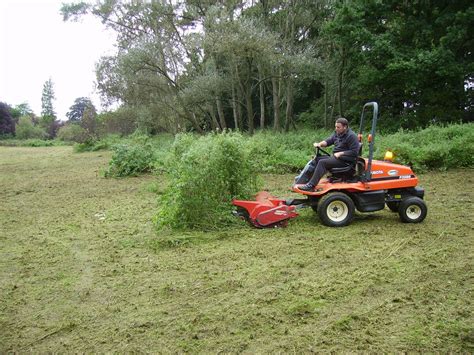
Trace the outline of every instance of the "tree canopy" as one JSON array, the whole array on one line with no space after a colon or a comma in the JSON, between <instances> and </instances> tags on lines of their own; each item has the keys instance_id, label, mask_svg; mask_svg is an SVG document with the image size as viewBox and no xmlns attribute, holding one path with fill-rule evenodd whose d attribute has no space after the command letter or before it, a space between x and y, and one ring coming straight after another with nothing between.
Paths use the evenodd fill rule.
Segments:
<instances>
[{"instance_id":1,"label":"tree canopy","mask_svg":"<svg viewBox=\"0 0 474 355\"><path fill-rule=\"evenodd\" d=\"M96 111L96 110L92 102L89 98L85 97L79 97L81 98L76 98L73 105L69 108L69 110L66 114L67 117L70 122L80 122L83 118L85 110L88 108L94 112L95 115Z\"/></svg>"},{"instance_id":2,"label":"tree canopy","mask_svg":"<svg viewBox=\"0 0 474 355\"><path fill-rule=\"evenodd\" d=\"M180 0L171 2L120 2L102 1L90 3L63 4L62 11L65 20L74 20L87 15L96 16L117 35L117 51L115 55L101 58L96 68L98 89L106 102L116 102L137 112L137 124L152 130L165 130L174 133L185 130L204 131L229 128L253 132L256 127L288 130L300 123L316 127L331 126L333 118L343 115L356 122L363 103L369 100L378 101L382 109L381 125L387 129L424 127L432 123L471 121L473 114L474 65L472 56L474 19L474 5L468 0L447 1L416 0L408 2L390 0L361 0L347 1L325 0L262 0L258 1L226 0L217 2L197 0Z\"/></svg>"},{"instance_id":3,"label":"tree canopy","mask_svg":"<svg viewBox=\"0 0 474 355\"><path fill-rule=\"evenodd\" d=\"M3 135L14 134L15 132L15 122L12 115L11 111L11 107L7 104L2 102L0 102L0 136Z\"/></svg>"}]
</instances>

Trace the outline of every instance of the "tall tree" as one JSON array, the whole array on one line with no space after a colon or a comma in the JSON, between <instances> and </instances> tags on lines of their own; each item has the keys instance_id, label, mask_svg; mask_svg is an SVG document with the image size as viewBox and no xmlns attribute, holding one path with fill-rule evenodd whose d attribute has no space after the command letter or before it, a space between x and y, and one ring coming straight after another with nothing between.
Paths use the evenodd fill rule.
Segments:
<instances>
[{"instance_id":1,"label":"tall tree","mask_svg":"<svg viewBox=\"0 0 474 355\"><path fill-rule=\"evenodd\" d=\"M183 121L188 122L197 132L202 130L192 111L184 104L182 96L182 78L189 63L191 53L185 40L191 19L185 16L185 1L176 2L130 2L98 2L94 5L90 4L63 5L62 10L65 20L73 19L88 13L99 17L106 26L114 30L117 34L118 52L116 56L103 58L97 67L98 87L101 93L109 99L114 99L131 106L159 106L165 108L156 114L156 119L168 120L171 114L175 121L174 125L184 125Z\"/></svg>"},{"instance_id":2,"label":"tall tree","mask_svg":"<svg viewBox=\"0 0 474 355\"><path fill-rule=\"evenodd\" d=\"M90 108L96 115L96 110L92 102L89 98L85 97L79 97L81 98L76 98L73 105L69 108L69 110L66 114L67 117L70 122L80 122L82 119L84 115L85 109Z\"/></svg>"},{"instance_id":3,"label":"tall tree","mask_svg":"<svg viewBox=\"0 0 474 355\"><path fill-rule=\"evenodd\" d=\"M47 117L55 119L56 118L56 114L54 110L53 103L55 99L54 89L52 79L50 78L44 83L43 88L41 102L42 102L42 106L41 114L43 117Z\"/></svg>"},{"instance_id":4,"label":"tall tree","mask_svg":"<svg viewBox=\"0 0 474 355\"><path fill-rule=\"evenodd\" d=\"M61 122L56 119L56 114L54 110L53 103L54 99L55 101L54 87L51 77L43 84L42 99L42 109L41 114L40 125L47 133L49 138L54 139L57 132L61 125Z\"/></svg>"},{"instance_id":5,"label":"tall tree","mask_svg":"<svg viewBox=\"0 0 474 355\"><path fill-rule=\"evenodd\" d=\"M338 58L339 65L336 72L334 90L340 110L344 103L354 116L364 100L378 100L384 110L385 125L395 128L401 127L410 128L425 126L433 122L449 122L455 120L466 119L466 114L474 109L469 105L469 96L473 88L472 75L474 71L473 52L474 5L469 1L440 1L420 0L408 2L401 2L393 0L369 1L358 0L349 2L344 2L335 7L335 17L327 22L323 32L331 49L329 57Z\"/></svg>"}]
</instances>

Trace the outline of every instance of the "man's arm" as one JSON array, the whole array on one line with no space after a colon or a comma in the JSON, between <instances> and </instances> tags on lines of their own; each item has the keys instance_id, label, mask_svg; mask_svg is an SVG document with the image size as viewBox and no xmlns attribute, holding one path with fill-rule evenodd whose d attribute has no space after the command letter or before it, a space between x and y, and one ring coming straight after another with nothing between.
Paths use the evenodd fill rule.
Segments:
<instances>
[{"instance_id":1,"label":"man's arm","mask_svg":"<svg viewBox=\"0 0 474 355\"><path fill-rule=\"evenodd\" d=\"M331 145L334 144L334 133L333 135L325 140L324 140L320 142L316 142L312 145L316 148L319 147L326 147Z\"/></svg>"}]
</instances>

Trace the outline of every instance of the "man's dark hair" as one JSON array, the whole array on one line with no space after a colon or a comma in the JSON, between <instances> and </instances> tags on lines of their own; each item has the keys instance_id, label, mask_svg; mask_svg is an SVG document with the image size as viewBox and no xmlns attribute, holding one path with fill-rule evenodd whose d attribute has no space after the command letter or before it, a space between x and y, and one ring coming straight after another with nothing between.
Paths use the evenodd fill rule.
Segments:
<instances>
[{"instance_id":1,"label":"man's dark hair","mask_svg":"<svg viewBox=\"0 0 474 355\"><path fill-rule=\"evenodd\" d=\"M346 127L349 126L349 123L347 119L342 117L338 118L336 121L336 123L339 123Z\"/></svg>"}]
</instances>

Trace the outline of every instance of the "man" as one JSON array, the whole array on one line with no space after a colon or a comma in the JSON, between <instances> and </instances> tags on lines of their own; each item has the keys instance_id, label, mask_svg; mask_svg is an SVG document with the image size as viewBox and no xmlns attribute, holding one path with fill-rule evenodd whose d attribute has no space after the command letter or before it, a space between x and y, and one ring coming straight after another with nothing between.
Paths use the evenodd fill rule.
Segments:
<instances>
[{"instance_id":1,"label":"man","mask_svg":"<svg viewBox=\"0 0 474 355\"><path fill-rule=\"evenodd\" d=\"M332 156L325 156L315 157L314 160L310 161L300 175L296 178L295 183L298 184L304 183L305 174L306 175L313 173L308 182L304 185L299 187L300 190L307 191L313 191L321 178L329 169L339 167L345 167L349 163L354 162L357 158L359 151L359 143L356 135L349 127L348 119L343 118L338 118L335 123L335 133L330 137L325 140L313 144L314 148L321 147L325 147L334 145L333 154Z\"/></svg>"}]
</instances>

